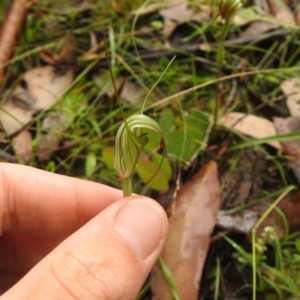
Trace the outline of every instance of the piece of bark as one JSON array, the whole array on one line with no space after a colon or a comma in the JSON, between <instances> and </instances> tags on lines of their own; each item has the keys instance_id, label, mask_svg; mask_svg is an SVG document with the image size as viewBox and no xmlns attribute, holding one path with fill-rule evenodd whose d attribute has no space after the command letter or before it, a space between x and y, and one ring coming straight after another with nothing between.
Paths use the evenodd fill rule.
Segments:
<instances>
[{"instance_id":1,"label":"piece of bark","mask_svg":"<svg viewBox=\"0 0 300 300\"><path fill-rule=\"evenodd\" d=\"M180 190L176 199L176 211L170 218L170 232L165 246L161 254L161 258L168 267L175 281L180 299L194 300L198 299L199 285L205 260L210 244L210 235L215 225L216 215L219 209L219 198L217 195L219 188L219 182L216 162L210 161ZM155 269L156 276L152 285L153 300L173 299L167 282L157 266Z\"/></svg>"},{"instance_id":2,"label":"piece of bark","mask_svg":"<svg viewBox=\"0 0 300 300\"><path fill-rule=\"evenodd\" d=\"M256 151L254 147L248 147L243 150L239 159L234 169L232 171L229 165L233 162L229 160L225 173L220 176L221 178L220 201L223 209L229 209L247 203L252 200L262 197L263 193L263 187L265 183L265 177L268 172L268 166L267 161L264 156L260 151Z\"/></svg>"}]
</instances>

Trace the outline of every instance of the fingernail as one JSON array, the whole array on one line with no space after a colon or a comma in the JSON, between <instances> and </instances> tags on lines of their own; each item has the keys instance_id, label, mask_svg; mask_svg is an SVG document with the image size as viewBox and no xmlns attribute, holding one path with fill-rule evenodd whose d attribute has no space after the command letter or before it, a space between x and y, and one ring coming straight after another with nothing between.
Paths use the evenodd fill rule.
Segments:
<instances>
[{"instance_id":1,"label":"fingernail","mask_svg":"<svg viewBox=\"0 0 300 300\"><path fill-rule=\"evenodd\" d=\"M135 254L140 258L143 259L147 258L156 248L162 239L163 227L163 221L162 217L152 203L148 203L144 200L135 200L124 205L117 215L115 221L115 228Z\"/></svg>"}]
</instances>

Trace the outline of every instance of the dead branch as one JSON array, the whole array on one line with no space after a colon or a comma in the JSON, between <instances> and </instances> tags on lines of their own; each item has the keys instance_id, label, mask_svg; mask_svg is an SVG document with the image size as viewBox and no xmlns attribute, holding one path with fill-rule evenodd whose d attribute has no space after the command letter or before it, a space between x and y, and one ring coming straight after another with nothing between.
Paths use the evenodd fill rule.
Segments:
<instances>
[{"instance_id":1,"label":"dead branch","mask_svg":"<svg viewBox=\"0 0 300 300\"><path fill-rule=\"evenodd\" d=\"M26 15L29 1L27 0L14 0L11 5L9 9L5 19L2 25L0 36L0 87L3 81L5 70L3 64L9 60L12 55L14 44L15 46L18 30L20 25L23 21Z\"/></svg>"}]
</instances>

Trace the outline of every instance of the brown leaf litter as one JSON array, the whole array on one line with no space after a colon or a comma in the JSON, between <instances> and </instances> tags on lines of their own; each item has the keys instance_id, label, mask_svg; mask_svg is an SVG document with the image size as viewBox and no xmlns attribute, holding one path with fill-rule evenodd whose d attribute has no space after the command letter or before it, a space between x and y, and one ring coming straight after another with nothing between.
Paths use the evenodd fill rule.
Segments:
<instances>
[{"instance_id":1,"label":"brown leaf litter","mask_svg":"<svg viewBox=\"0 0 300 300\"><path fill-rule=\"evenodd\" d=\"M160 256L170 270L175 281L180 299L198 300L199 284L207 253L210 243L210 235L215 225L215 221L216 215L219 209L219 199L217 195L219 188L218 174L216 162L210 161L198 171L190 181L183 186L175 200L176 204L176 212L170 218L170 230L168 238L164 248ZM168 284L157 266L155 278L152 285L153 299L171 299Z\"/></svg>"}]
</instances>

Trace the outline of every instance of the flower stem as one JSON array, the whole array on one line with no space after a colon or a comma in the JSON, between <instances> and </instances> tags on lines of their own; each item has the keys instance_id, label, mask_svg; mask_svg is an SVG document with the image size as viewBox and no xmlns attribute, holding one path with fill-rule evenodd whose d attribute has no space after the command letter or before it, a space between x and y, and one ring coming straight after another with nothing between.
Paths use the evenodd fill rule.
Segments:
<instances>
[{"instance_id":1,"label":"flower stem","mask_svg":"<svg viewBox=\"0 0 300 300\"><path fill-rule=\"evenodd\" d=\"M218 79L221 78L223 65L224 65L225 53L224 43L229 30L231 19L232 18L229 17L225 18L225 23L222 28L221 31L221 35L217 51L217 57L218 75ZM221 84L222 83L218 82L218 88L216 94L215 104L214 111L213 124L212 128L214 132L218 119L219 115L220 103L219 95L217 94L221 93L221 88L222 90Z\"/></svg>"},{"instance_id":2,"label":"flower stem","mask_svg":"<svg viewBox=\"0 0 300 300\"><path fill-rule=\"evenodd\" d=\"M123 197L127 197L132 195L132 184L131 179L129 176L128 178L124 178L122 182L123 196Z\"/></svg>"}]
</instances>

